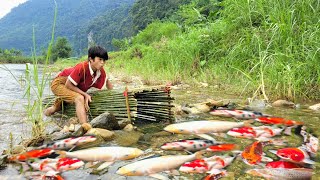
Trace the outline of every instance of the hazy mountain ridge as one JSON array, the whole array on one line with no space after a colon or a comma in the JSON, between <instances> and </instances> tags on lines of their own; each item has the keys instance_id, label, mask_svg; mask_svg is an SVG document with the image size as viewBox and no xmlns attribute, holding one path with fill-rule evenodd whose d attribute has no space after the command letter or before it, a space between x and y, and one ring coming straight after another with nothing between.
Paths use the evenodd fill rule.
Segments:
<instances>
[{"instance_id":1,"label":"hazy mountain ridge","mask_svg":"<svg viewBox=\"0 0 320 180\"><path fill-rule=\"evenodd\" d=\"M49 40L50 42L52 29L54 13L54 5L53 1L47 0L30 0L15 8L8 14L0 20L0 48L13 48L22 50L26 54L30 54L30 50L32 47L33 28L34 26L37 49L39 52L41 47L47 47ZM86 34L89 26L92 20L106 13L110 12L124 4L132 5L135 0L81 0L77 1L71 0L56 0L58 9L55 33L55 37L62 36L66 36L72 45L76 47L76 51L86 47ZM126 11L118 11L121 12L128 12Z\"/></svg>"}]
</instances>

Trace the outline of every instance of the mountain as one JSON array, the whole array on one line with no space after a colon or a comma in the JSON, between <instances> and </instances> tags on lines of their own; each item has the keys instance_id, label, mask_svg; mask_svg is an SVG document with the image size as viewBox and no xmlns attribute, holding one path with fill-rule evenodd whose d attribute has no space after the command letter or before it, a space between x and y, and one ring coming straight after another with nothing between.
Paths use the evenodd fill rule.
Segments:
<instances>
[{"instance_id":1,"label":"mountain","mask_svg":"<svg viewBox=\"0 0 320 180\"><path fill-rule=\"evenodd\" d=\"M33 46L33 28L34 32L37 51L40 52L40 48L46 48L51 38L54 15L54 1L50 0L30 0L15 8L8 14L0 20L0 48L8 49L13 48L21 50L26 54L31 54L31 49ZM109 21L121 23L122 21L130 23L126 18L128 10L134 2L134 0L56 0L57 4L57 15L55 33L55 37L62 36L67 37L74 50L74 55L81 54L87 47L87 33L90 32L89 26L92 24L92 21L107 14L112 13L113 18L109 18ZM124 36L123 34L119 36Z\"/></svg>"}]
</instances>

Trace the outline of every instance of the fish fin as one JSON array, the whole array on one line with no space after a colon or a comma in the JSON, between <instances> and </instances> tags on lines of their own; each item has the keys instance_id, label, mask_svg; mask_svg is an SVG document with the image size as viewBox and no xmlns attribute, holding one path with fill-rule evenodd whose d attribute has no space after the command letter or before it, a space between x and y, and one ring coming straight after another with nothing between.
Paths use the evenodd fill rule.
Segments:
<instances>
[{"instance_id":1,"label":"fish fin","mask_svg":"<svg viewBox=\"0 0 320 180\"><path fill-rule=\"evenodd\" d=\"M214 138L206 134L195 134L198 136L205 139L209 140L216 141Z\"/></svg>"},{"instance_id":2,"label":"fish fin","mask_svg":"<svg viewBox=\"0 0 320 180\"><path fill-rule=\"evenodd\" d=\"M180 175L179 171L175 169L173 169L169 171L166 171L166 173L171 175L178 176Z\"/></svg>"},{"instance_id":3,"label":"fish fin","mask_svg":"<svg viewBox=\"0 0 320 180\"><path fill-rule=\"evenodd\" d=\"M276 155L277 153L277 151L275 150L270 150L268 151Z\"/></svg>"},{"instance_id":4,"label":"fish fin","mask_svg":"<svg viewBox=\"0 0 320 180\"><path fill-rule=\"evenodd\" d=\"M168 180L169 178L164 176L160 174L151 174L148 176L161 180Z\"/></svg>"},{"instance_id":5,"label":"fish fin","mask_svg":"<svg viewBox=\"0 0 320 180\"><path fill-rule=\"evenodd\" d=\"M256 120L247 120L245 121L244 122L244 126L251 126L251 122L252 123Z\"/></svg>"},{"instance_id":6,"label":"fish fin","mask_svg":"<svg viewBox=\"0 0 320 180\"><path fill-rule=\"evenodd\" d=\"M94 161L92 162L87 162L84 166L85 169L94 167L96 165L101 162L99 161Z\"/></svg>"},{"instance_id":7,"label":"fish fin","mask_svg":"<svg viewBox=\"0 0 320 180\"><path fill-rule=\"evenodd\" d=\"M264 162L272 162L274 160L271 158L266 156L262 156L262 157L261 161Z\"/></svg>"},{"instance_id":8,"label":"fish fin","mask_svg":"<svg viewBox=\"0 0 320 180\"><path fill-rule=\"evenodd\" d=\"M309 159L305 159L301 162L308 164L316 164L316 162L308 158Z\"/></svg>"},{"instance_id":9,"label":"fish fin","mask_svg":"<svg viewBox=\"0 0 320 180\"><path fill-rule=\"evenodd\" d=\"M225 133L209 133L211 134L218 137L228 138L227 134Z\"/></svg>"},{"instance_id":10,"label":"fish fin","mask_svg":"<svg viewBox=\"0 0 320 180\"><path fill-rule=\"evenodd\" d=\"M234 156L238 156L243 152L239 150L233 150L235 151L230 151L232 152Z\"/></svg>"},{"instance_id":11,"label":"fish fin","mask_svg":"<svg viewBox=\"0 0 320 180\"><path fill-rule=\"evenodd\" d=\"M298 127L299 126L294 125L296 126L292 126L286 127L284 128L283 133L286 135L292 135L292 129L294 129Z\"/></svg>"},{"instance_id":12,"label":"fish fin","mask_svg":"<svg viewBox=\"0 0 320 180\"><path fill-rule=\"evenodd\" d=\"M66 156L66 151L63 151L57 150L54 152L60 155L60 158L65 158Z\"/></svg>"},{"instance_id":13,"label":"fish fin","mask_svg":"<svg viewBox=\"0 0 320 180\"><path fill-rule=\"evenodd\" d=\"M103 163L95 170L100 171L108 167L115 162L105 162Z\"/></svg>"},{"instance_id":14,"label":"fish fin","mask_svg":"<svg viewBox=\"0 0 320 180\"><path fill-rule=\"evenodd\" d=\"M187 150L183 150L189 154L193 154L193 153Z\"/></svg>"},{"instance_id":15,"label":"fish fin","mask_svg":"<svg viewBox=\"0 0 320 180\"><path fill-rule=\"evenodd\" d=\"M203 158L203 154L207 152L204 150L200 151L198 151L195 153L196 159L202 159Z\"/></svg>"}]
</instances>

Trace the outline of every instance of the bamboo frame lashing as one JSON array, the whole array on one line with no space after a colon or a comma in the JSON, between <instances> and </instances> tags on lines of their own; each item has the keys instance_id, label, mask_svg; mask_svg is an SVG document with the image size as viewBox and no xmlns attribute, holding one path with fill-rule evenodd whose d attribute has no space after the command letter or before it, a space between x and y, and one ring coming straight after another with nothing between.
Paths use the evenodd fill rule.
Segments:
<instances>
[{"instance_id":1,"label":"bamboo frame lashing","mask_svg":"<svg viewBox=\"0 0 320 180\"><path fill-rule=\"evenodd\" d=\"M124 93L125 98L126 102L126 105L128 118L130 121L131 122L130 107L129 102L128 91L128 87L126 86Z\"/></svg>"}]
</instances>

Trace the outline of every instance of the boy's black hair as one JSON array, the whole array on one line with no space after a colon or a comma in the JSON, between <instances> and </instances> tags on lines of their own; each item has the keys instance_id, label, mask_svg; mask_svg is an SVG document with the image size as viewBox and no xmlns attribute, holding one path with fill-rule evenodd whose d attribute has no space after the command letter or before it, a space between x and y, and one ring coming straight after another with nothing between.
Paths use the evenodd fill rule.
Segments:
<instances>
[{"instance_id":1,"label":"boy's black hair","mask_svg":"<svg viewBox=\"0 0 320 180\"><path fill-rule=\"evenodd\" d=\"M108 60L108 54L106 50L104 48L100 46L93 46L89 48L88 53L88 61L90 57L93 59L96 57L99 57L105 60L105 61Z\"/></svg>"}]
</instances>

